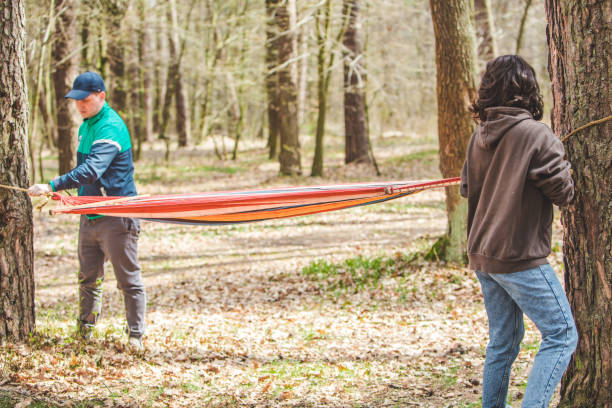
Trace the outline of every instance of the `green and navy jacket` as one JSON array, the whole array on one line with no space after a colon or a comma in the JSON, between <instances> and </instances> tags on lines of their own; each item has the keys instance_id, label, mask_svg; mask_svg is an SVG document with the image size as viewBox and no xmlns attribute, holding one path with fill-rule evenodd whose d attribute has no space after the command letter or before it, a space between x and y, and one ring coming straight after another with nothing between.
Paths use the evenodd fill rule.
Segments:
<instances>
[{"instance_id":1,"label":"green and navy jacket","mask_svg":"<svg viewBox=\"0 0 612 408\"><path fill-rule=\"evenodd\" d=\"M54 191L74 188L78 188L78 196L133 196L137 194L133 177L134 169L130 137L127 127L119 115L105 102L101 110L94 116L85 120L79 129L79 144L77 152L77 167L67 173L56 178L49 183Z\"/></svg>"}]
</instances>

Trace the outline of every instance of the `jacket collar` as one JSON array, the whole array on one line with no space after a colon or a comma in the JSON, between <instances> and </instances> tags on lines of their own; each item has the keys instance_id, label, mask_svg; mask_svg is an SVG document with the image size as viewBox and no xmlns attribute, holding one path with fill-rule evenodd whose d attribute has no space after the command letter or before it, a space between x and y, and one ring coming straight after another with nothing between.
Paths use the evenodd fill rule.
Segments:
<instances>
[{"instance_id":1,"label":"jacket collar","mask_svg":"<svg viewBox=\"0 0 612 408\"><path fill-rule=\"evenodd\" d=\"M90 125L94 125L96 123L105 115L106 111L110 109L110 108L107 102L105 101L103 106L97 114L89 118L83 120L86 122Z\"/></svg>"}]
</instances>

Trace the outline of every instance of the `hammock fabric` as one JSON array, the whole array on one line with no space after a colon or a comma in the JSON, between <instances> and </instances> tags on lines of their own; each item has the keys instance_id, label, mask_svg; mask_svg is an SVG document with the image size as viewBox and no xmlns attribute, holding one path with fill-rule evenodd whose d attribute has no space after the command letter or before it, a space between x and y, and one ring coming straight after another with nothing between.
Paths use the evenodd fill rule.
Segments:
<instances>
[{"instance_id":1,"label":"hammock fabric","mask_svg":"<svg viewBox=\"0 0 612 408\"><path fill-rule=\"evenodd\" d=\"M122 217L132 217L161 222L213 225L249 222L306 215L383 202L416 193L424 190L449 186L459 184L459 177L433 181L367 183L321 186L298 187L261 190L214 192L207 193L122 197L88 196L72 197L53 193L53 199L60 202L56 208L51 210L51 214L95 214Z\"/></svg>"}]
</instances>

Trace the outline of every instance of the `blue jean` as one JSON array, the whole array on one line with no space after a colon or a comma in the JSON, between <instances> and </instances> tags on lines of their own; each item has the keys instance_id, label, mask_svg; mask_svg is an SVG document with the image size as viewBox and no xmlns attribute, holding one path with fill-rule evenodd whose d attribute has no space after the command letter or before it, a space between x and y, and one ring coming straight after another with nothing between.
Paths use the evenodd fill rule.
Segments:
<instances>
[{"instance_id":1,"label":"blue jean","mask_svg":"<svg viewBox=\"0 0 612 408\"><path fill-rule=\"evenodd\" d=\"M522 404L522 408L546 408L556 387L569 363L571 356L577 345L578 337L568 300L560 283L550 265L546 264L528 270L505 274L492 274L476 271L477 276L480 281L489 323L489 342L487 347L483 378L482 408L504 408L507 396L511 367L520 350L520 344L524 334L523 312L532 320L541 333L542 340L530 373Z\"/></svg>"}]
</instances>

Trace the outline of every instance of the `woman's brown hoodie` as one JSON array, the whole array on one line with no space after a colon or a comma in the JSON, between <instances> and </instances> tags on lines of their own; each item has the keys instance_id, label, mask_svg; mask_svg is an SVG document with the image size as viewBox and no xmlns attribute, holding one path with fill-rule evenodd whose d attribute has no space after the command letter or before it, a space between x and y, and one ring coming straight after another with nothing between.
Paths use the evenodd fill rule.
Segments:
<instances>
[{"instance_id":1,"label":"woman's brown hoodie","mask_svg":"<svg viewBox=\"0 0 612 408\"><path fill-rule=\"evenodd\" d=\"M553 214L552 204L565 205L573 198L574 188L570 172L570 165L564 158L564 149L561 142L546 125L533 119L529 111L520 108L506 107L486 108L487 120L481 123L472 136L468 146L466 161L463 167L461 178L461 194L468 199L468 216L467 225L469 262L472 269L489 273L507 273L525 270L547 263L546 258L550 254L551 229Z\"/></svg>"}]
</instances>

